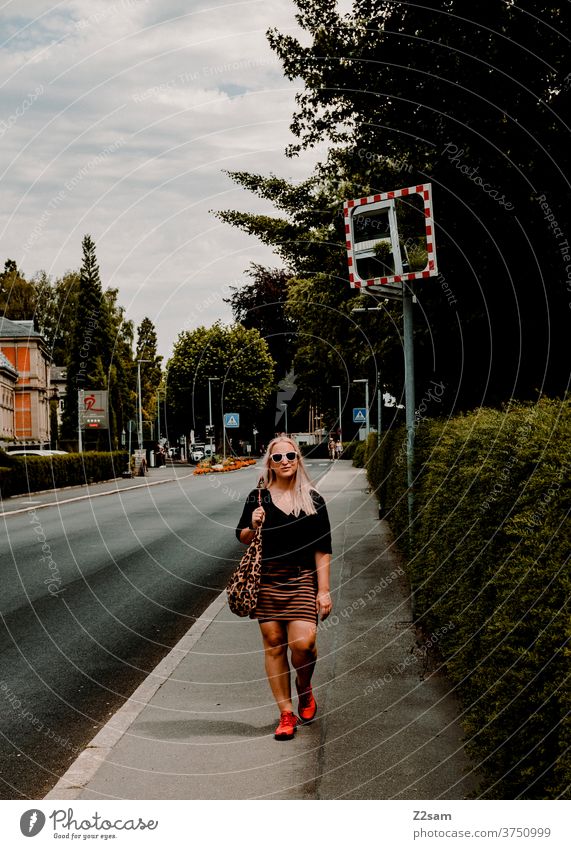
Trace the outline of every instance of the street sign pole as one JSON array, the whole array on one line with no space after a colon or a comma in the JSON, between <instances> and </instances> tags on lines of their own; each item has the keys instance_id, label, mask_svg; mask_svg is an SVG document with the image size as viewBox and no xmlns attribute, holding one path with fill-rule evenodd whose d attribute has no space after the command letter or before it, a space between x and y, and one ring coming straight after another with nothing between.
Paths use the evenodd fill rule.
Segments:
<instances>
[{"instance_id":1,"label":"street sign pole","mask_svg":"<svg viewBox=\"0 0 571 849\"><path fill-rule=\"evenodd\" d=\"M408 286L403 286L403 326L404 348L405 392L406 423L407 437L407 476L408 498L409 530L409 535L412 527L414 500L413 492L414 464L415 418L414 358L413 325L413 303L412 294Z\"/></svg>"},{"instance_id":2,"label":"street sign pole","mask_svg":"<svg viewBox=\"0 0 571 849\"><path fill-rule=\"evenodd\" d=\"M410 282L436 276L438 272L435 242L431 184L427 183L349 200L344 205L344 215L347 239L349 282L353 288L364 289L383 298L402 299L407 443L407 479L409 523L409 535L412 529L414 501L413 488L414 473L415 411L413 328L413 295ZM387 248L389 241L393 267L380 262L376 265L378 240L372 239L364 224L375 219L383 225L383 231L389 233L380 240ZM414 213L413 232L404 240L404 231L399 232L399 213L402 209ZM424 268L414 267L410 260L410 243L426 255ZM404 269L401 242L404 253Z\"/></svg>"},{"instance_id":3,"label":"street sign pole","mask_svg":"<svg viewBox=\"0 0 571 849\"><path fill-rule=\"evenodd\" d=\"M83 449L82 440L82 427L83 423L82 416L82 409L84 405L84 390L78 390L78 445L79 453L82 453Z\"/></svg>"},{"instance_id":4,"label":"street sign pole","mask_svg":"<svg viewBox=\"0 0 571 849\"><path fill-rule=\"evenodd\" d=\"M377 437L377 445L380 446L381 442L382 416L382 386L379 374L379 382L377 394L377 428L378 432Z\"/></svg>"}]
</instances>

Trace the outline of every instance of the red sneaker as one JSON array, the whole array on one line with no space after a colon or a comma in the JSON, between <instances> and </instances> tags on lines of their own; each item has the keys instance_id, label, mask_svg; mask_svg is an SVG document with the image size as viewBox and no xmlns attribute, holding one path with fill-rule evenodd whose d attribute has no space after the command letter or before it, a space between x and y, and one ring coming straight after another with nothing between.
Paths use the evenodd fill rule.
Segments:
<instances>
[{"instance_id":1,"label":"red sneaker","mask_svg":"<svg viewBox=\"0 0 571 849\"><path fill-rule=\"evenodd\" d=\"M299 721L297 715L296 717L292 711L283 711L280 716L280 720L274 735L276 740L292 740L296 731L296 727Z\"/></svg>"},{"instance_id":2,"label":"red sneaker","mask_svg":"<svg viewBox=\"0 0 571 849\"><path fill-rule=\"evenodd\" d=\"M296 687L298 694L298 712L301 722L306 723L311 722L315 717L317 710L317 704L312 692L311 686L308 687L305 692L300 693L297 681L296 682Z\"/></svg>"}]
</instances>

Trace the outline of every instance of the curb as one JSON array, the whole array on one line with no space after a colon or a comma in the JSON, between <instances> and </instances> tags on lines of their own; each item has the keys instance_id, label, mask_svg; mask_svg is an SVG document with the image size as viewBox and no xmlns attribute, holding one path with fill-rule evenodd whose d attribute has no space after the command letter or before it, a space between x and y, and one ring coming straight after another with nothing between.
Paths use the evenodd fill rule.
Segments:
<instances>
[{"instance_id":1,"label":"curb","mask_svg":"<svg viewBox=\"0 0 571 849\"><path fill-rule=\"evenodd\" d=\"M102 727L51 790L42 798L47 799L70 800L78 799L85 787L93 778L121 738L126 734L141 712L145 709L152 698L202 636L226 604L226 591L224 591L215 599L181 639L159 663L108 722Z\"/></svg>"}]
</instances>

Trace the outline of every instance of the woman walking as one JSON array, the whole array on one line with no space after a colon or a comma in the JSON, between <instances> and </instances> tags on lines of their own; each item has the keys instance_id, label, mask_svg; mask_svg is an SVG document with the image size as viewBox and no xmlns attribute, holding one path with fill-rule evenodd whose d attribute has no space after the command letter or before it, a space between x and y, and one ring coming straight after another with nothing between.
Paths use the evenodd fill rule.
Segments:
<instances>
[{"instance_id":1,"label":"woman walking","mask_svg":"<svg viewBox=\"0 0 571 849\"><path fill-rule=\"evenodd\" d=\"M280 712L280 720L274 736L278 740L293 739L298 722L312 722L318 709L311 687L311 680L317 658L316 641L318 614L323 620L331 613L330 577L331 534L326 505L323 499L312 486L296 443L287 437L278 437L270 442L264 460L264 481L266 489L262 491L262 504L258 506L258 489L248 495L236 533L241 542L248 544L252 541L255 529L262 526L262 579L256 609L251 616L259 621L264 647L266 673ZM291 653L291 662L296 671L296 688L298 696L298 717L293 712L288 648Z\"/></svg>"}]
</instances>

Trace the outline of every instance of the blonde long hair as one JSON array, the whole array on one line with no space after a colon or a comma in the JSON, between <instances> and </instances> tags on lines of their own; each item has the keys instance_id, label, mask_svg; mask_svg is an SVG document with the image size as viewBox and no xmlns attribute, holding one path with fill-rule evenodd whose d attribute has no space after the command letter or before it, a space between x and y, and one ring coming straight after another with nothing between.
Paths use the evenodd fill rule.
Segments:
<instances>
[{"instance_id":1,"label":"blonde long hair","mask_svg":"<svg viewBox=\"0 0 571 849\"><path fill-rule=\"evenodd\" d=\"M271 465L271 456L275 445L281 442L288 442L298 455L298 463L293 487L292 512L297 518L302 510L307 514L315 514L317 510L311 494L311 490L317 491L308 474L303 461L299 447L293 439L284 436L274 438L269 444L263 461L264 465L263 481L266 487L270 487L275 481L277 477L275 472Z\"/></svg>"}]
</instances>

